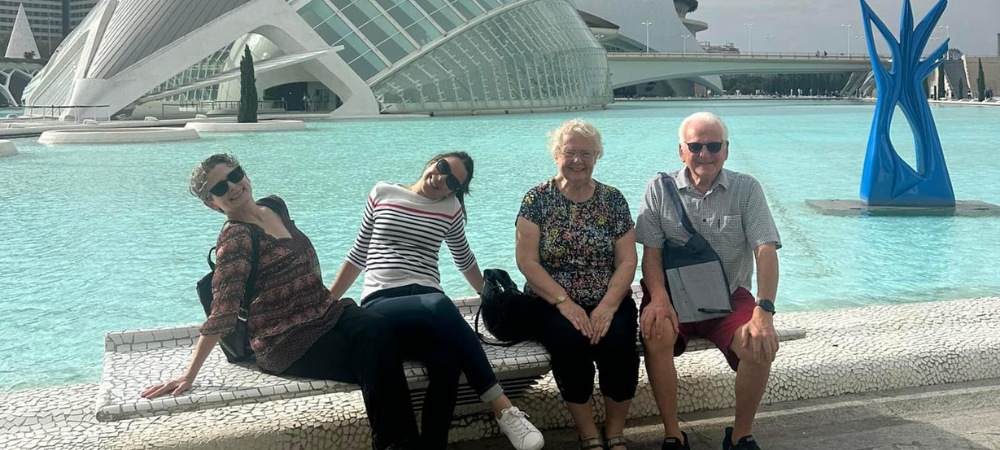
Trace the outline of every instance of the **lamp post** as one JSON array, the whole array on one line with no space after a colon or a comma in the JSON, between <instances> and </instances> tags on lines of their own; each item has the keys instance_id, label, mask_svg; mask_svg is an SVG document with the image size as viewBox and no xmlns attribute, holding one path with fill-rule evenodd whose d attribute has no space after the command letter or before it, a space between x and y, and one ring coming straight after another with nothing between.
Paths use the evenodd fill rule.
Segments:
<instances>
[{"instance_id":1,"label":"lamp post","mask_svg":"<svg viewBox=\"0 0 1000 450\"><path fill-rule=\"evenodd\" d=\"M692 37L690 34L681 34L683 35L679 36L683 38L683 53L686 54L686 42L687 38Z\"/></svg>"},{"instance_id":2,"label":"lamp post","mask_svg":"<svg viewBox=\"0 0 1000 450\"><path fill-rule=\"evenodd\" d=\"M748 54L752 54L752 29L754 25L753 21L742 24L748 28L748 48L747 52Z\"/></svg>"},{"instance_id":3,"label":"lamp post","mask_svg":"<svg viewBox=\"0 0 1000 450\"><path fill-rule=\"evenodd\" d=\"M944 28L946 32L946 39L950 39L950 27L947 25L941 25L937 27L940 28ZM950 51L946 51L944 59L950 59Z\"/></svg>"},{"instance_id":4,"label":"lamp post","mask_svg":"<svg viewBox=\"0 0 1000 450\"><path fill-rule=\"evenodd\" d=\"M773 35L765 35L764 38L767 43L768 43L767 46L766 52L770 51L774 51L773 50L770 46L770 41L776 37Z\"/></svg>"},{"instance_id":5,"label":"lamp post","mask_svg":"<svg viewBox=\"0 0 1000 450\"><path fill-rule=\"evenodd\" d=\"M649 52L649 28L652 23L651 21L644 21L640 23L646 27L645 52L648 54Z\"/></svg>"},{"instance_id":6,"label":"lamp post","mask_svg":"<svg viewBox=\"0 0 1000 450\"><path fill-rule=\"evenodd\" d=\"M846 30L847 42L847 55L850 56L851 52L851 32L853 25L851 24L843 24L840 26Z\"/></svg>"}]
</instances>

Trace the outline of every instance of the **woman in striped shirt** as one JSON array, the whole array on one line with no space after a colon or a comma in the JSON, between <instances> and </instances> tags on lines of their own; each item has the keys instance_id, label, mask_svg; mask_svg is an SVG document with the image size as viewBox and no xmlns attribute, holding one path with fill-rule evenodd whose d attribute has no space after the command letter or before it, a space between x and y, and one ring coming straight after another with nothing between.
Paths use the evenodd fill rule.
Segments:
<instances>
[{"instance_id":1,"label":"woman in striped shirt","mask_svg":"<svg viewBox=\"0 0 1000 450\"><path fill-rule=\"evenodd\" d=\"M361 273L365 271L361 307L386 317L393 325L399 350L403 357L422 361L428 370L429 382L423 408L421 440L424 449L445 449L455 405L460 374L465 373L470 386L493 411L500 427L517 449L540 449L544 443L541 433L528 421L525 414L512 404L504 393L474 332L440 286L438 255L442 242L447 243L457 267L476 291L480 292L483 285L482 274L465 236L466 217L464 199L473 176L474 162L464 151L437 155L428 162L418 180L412 186L379 182L370 193L358 236L330 288L334 296L340 298Z\"/></svg>"}]
</instances>

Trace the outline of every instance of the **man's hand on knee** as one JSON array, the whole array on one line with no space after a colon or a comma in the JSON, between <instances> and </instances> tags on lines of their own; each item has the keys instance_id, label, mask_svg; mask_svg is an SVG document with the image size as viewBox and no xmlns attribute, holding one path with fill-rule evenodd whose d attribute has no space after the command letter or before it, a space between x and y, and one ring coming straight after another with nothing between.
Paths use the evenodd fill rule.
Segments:
<instances>
[{"instance_id":1,"label":"man's hand on knee","mask_svg":"<svg viewBox=\"0 0 1000 450\"><path fill-rule=\"evenodd\" d=\"M661 302L653 301L643 308L640 318L640 327L643 340L658 340L675 336L679 333L679 325L676 313L669 302Z\"/></svg>"},{"instance_id":2,"label":"man's hand on knee","mask_svg":"<svg viewBox=\"0 0 1000 450\"><path fill-rule=\"evenodd\" d=\"M777 333L773 325L773 320L770 313L757 309L749 322L743 325L738 332L741 350L741 359L749 359L755 362L770 364L774 359L779 346Z\"/></svg>"}]
</instances>

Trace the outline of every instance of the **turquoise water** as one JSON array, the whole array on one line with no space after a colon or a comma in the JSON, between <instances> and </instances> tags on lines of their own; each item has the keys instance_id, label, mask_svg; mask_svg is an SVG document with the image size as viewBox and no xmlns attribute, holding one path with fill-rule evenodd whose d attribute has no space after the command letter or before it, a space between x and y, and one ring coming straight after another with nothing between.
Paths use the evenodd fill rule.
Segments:
<instances>
[{"instance_id":1,"label":"turquoise water","mask_svg":"<svg viewBox=\"0 0 1000 450\"><path fill-rule=\"evenodd\" d=\"M506 267L518 280L513 253L513 224L523 192L556 173L545 145L545 131L576 115L594 122L605 135L605 157L598 162L594 178L622 189L635 215L646 183L657 171L678 169L676 128L681 118L699 109L720 113L730 125L732 146L727 168L752 173L763 183L783 240L778 306L784 312L995 295L1000 291L996 252L1000 249L999 218L842 218L817 215L804 204L805 199L856 198L873 107L867 104L763 102L646 102L619 104L609 110L584 113L327 122L310 122L306 131L292 133L207 135L198 142L132 146L42 146L29 139L17 140L20 156L0 159L0 322L4 335L0 343L0 391L98 380L106 331L199 323L204 318L193 285L208 270L203 259L225 219L187 194L187 178L193 165L212 152L234 152L241 158L258 196L277 193L286 199L296 223L315 243L329 283L353 241L367 193L376 181L413 182L433 153L456 149L468 150L478 161L469 206L469 237L481 267ZM1000 108L935 107L936 116L957 196L1000 204L1000 172L995 143L1000 141ZM442 273L445 289L455 297L473 294L445 254ZM907 147L908 130L894 129L897 146ZM357 296L359 283L348 294Z\"/></svg>"}]
</instances>

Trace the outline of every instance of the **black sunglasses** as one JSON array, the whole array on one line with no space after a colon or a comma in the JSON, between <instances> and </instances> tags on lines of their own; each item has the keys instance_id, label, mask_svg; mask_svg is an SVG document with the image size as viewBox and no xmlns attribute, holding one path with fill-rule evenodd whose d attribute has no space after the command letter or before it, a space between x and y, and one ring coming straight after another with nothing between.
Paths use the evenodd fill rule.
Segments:
<instances>
[{"instance_id":1,"label":"black sunglasses","mask_svg":"<svg viewBox=\"0 0 1000 450\"><path fill-rule=\"evenodd\" d=\"M229 183L237 184L245 178L245 173L239 165L227 174L225 179L215 184L209 191L213 196L222 197L229 191Z\"/></svg>"},{"instance_id":2,"label":"black sunglasses","mask_svg":"<svg viewBox=\"0 0 1000 450\"><path fill-rule=\"evenodd\" d=\"M451 172L450 164L444 159L439 159L435 165L437 172L446 177L446 184L449 190L456 192L460 190L462 186L462 184Z\"/></svg>"},{"instance_id":3,"label":"black sunglasses","mask_svg":"<svg viewBox=\"0 0 1000 450\"><path fill-rule=\"evenodd\" d=\"M707 149L710 153L714 154L720 152L723 146L723 142L711 142L705 143L693 142L689 142L684 144L686 144L690 152L695 153L699 153L703 147Z\"/></svg>"}]
</instances>

